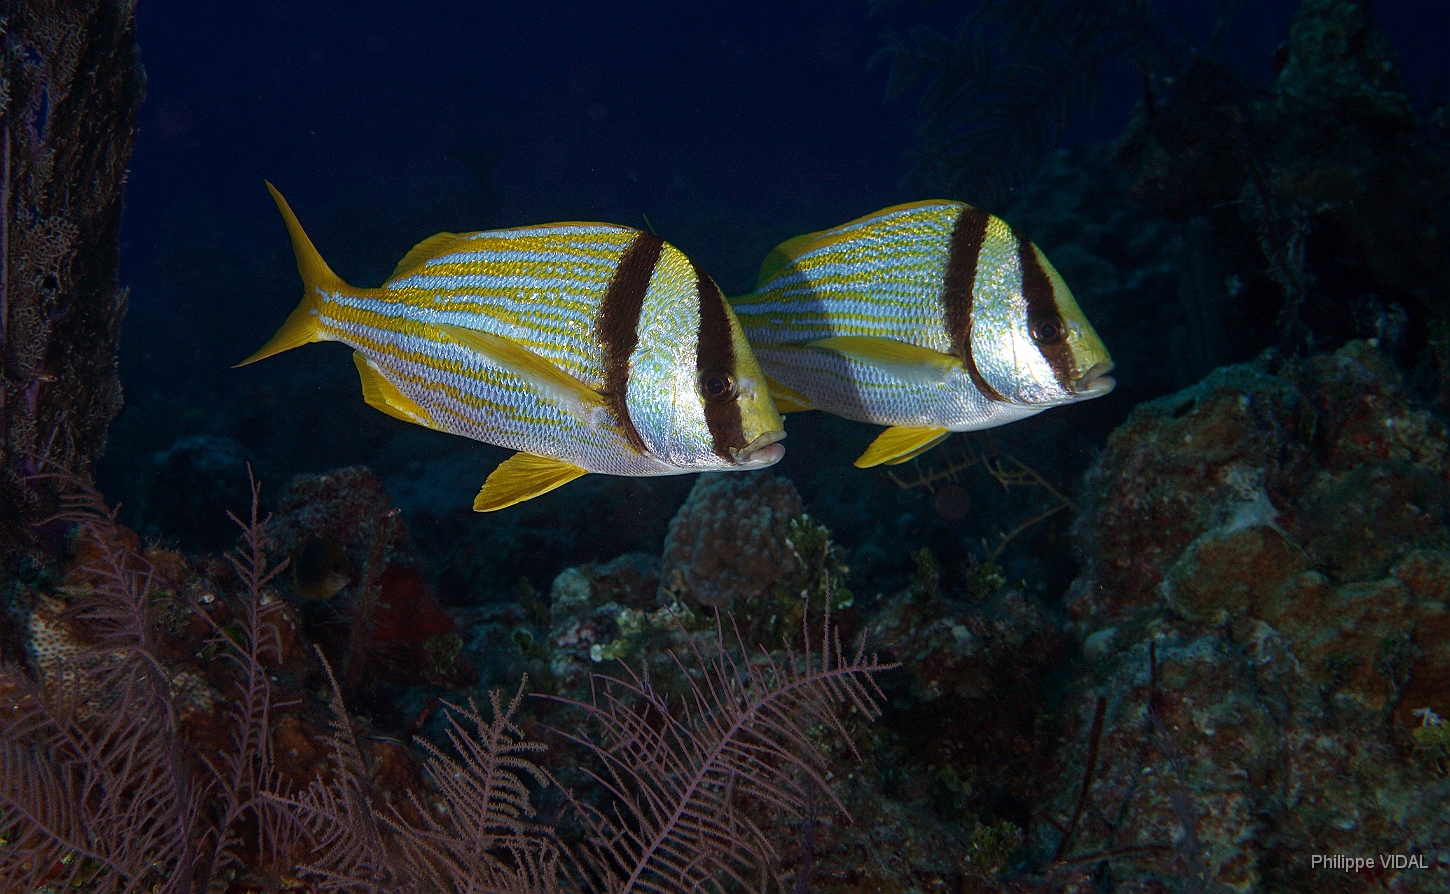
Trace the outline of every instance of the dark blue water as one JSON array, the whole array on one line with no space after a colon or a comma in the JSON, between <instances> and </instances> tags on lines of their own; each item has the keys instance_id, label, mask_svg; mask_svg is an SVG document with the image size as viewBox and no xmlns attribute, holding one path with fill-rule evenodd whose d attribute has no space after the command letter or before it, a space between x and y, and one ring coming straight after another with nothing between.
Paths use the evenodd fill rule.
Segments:
<instances>
[{"instance_id":1,"label":"dark blue water","mask_svg":"<svg viewBox=\"0 0 1450 894\"><path fill-rule=\"evenodd\" d=\"M416 432L361 405L347 352L338 345L311 346L242 370L230 369L272 333L298 299L299 283L283 227L262 185L269 178L286 195L323 256L350 283L376 286L410 247L429 234L560 220L603 220L654 229L703 265L729 293L746 290L764 253L785 237L839 223L887 205L941 194L931 182L908 176L922 118L915 93L887 102L888 65L870 65L887 32L927 24L950 33L969 4L898 4L872 15L867 3L417 4L289 2L227 6L158 1L138 6L138 32L149 83L126 197L121 279L132 290L121 355L127 404L101 472L108 493L137 509L157 454L191 433L226 434L248 447L272 489L298 472L360 462L378 467L473 450L479 477L503 455L447 436ZM1196 52L1209 53L1245 83L1267 86L1296 2L1158 2L1158 49L1168 70ZM1441 2L1376 3L1377 19L1399 52L1409 92L1427 98L1449 80L1441 42L1450 14ZM1103 66L1097 103L1075 109L1058 146L1110 143L1121 134L1142 94L1142 72L1126 58ZM794 424L788 458L824 443L804 416ZM1104 432L1131 407L1127 399L1091 411ZM1012 199L952 194L999 211ZM1126 346L1121 328L1101 333L1116 354ZM843 437L867 440L869 430L848 427Z\"/></svg>"}]
</instances>

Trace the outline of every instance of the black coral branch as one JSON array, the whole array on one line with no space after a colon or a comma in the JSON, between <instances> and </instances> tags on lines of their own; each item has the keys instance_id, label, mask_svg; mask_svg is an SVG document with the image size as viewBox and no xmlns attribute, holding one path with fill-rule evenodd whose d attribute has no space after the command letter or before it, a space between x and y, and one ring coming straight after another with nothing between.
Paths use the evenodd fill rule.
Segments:
<instances>
[{"instance_id":1,"label":"black coral branch","mask_svg":"<svg viewBox=\"0 0 1450 894\"><path fill-rule=\"evenodd\" d=\"M950 189L971 193L972 201L989 202L1024 181L1044 151L1058 142L1074 111L1090 108L1096 103L1102 67L1110 61L1144 55L1155 49L1159 41L1149 0L982 0L951 37L923 25L906 32L888 32L876 59L891 63L887 91L891 99L920 88L920 106L926 117L919 135L922 146L914 173L939 179Z\"/></svg>"},{"instance_id":2,"label":"black coral branch","mask_svg":"<svg viewBox=\"0 0 1450 894\"><path fill-rule=\"evenodd\" d=\"M578 804L585 823L594 887L609 894L669 894L680 891L766 890L783 887L775 872L780 858L759 819L759 810L776 819L807 816L819 791L833 799L823 738L833 735L849 746L850 738L838 709L846 704L868 719L877 714L871 673L884 668L859 650L847 659L828 617L816 649L808 633L802 652L739 654L728 649L723 627L717 623L716 648L708 653L695 643L690 666L676 659L691 688L678 709L646 678L629 673L627 679L597 677L592 703L568 702L585 712L595 732L563 735L589 748L601 765L591 773L613 803L607 810Z\"/></svg>"}]
</instances>

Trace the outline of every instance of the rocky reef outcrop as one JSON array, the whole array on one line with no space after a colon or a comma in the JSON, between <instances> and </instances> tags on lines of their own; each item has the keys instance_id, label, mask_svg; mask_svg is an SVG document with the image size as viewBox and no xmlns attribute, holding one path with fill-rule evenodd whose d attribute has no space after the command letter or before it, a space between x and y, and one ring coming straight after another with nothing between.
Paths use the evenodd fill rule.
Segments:
<instances>
[{"instance_id":1,"label":"rocky reef outcrop","mask_svg":"<svg viewBox=\"0 0 1450 894\"><path fill-rule=\"evenodd\" d=\"M1059 758L1054 815L1071 813L1072 780L1087 771L1090 721L1098 698L1106 702L1094 784L1075 847L1087 852L1139 851L1114 863L1114 875L1209 880L1234 890L1312 888L1325 877L1309 856L1348 853L1407 856L1433 868L1386 868L1342 877L1335 890L1439 890L1450 870L1450 825L1440 807L1449 793L1444 752L1417 733L1450 708L1450 538L1446 424L1412 396L1388 358L1367 343L1357 341L1334 353L1291 362L1270 354L1252 364L1220 369L1189 390L1140 406L1115 433L1089 478L1091 503L1077 525L1077 542L1087 565L1068 600L1069 630L1080 639L1088 664L1065 700L1069 744ZM1038 827L1038 847L1057 846L1060 830Z\"/></svg>"}]
</instances>

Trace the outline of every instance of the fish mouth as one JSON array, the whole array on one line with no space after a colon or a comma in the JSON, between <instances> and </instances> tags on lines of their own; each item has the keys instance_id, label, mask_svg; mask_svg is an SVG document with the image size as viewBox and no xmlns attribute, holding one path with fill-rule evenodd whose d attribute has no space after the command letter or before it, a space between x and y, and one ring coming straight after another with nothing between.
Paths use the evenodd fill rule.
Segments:
<instances>
[{"instance_id":1,"label":"fish mouth","mask_svg":"<svg viewBox=\"0 0 1450 894\"><path fill-rule=\"evenodd\" d=\"M737 464L758 468L771 465L777 462L784 456L785 448L779 443L787 434L782 430L774 430L759 435L743 448L732 448L732 457Z\"/></svg>"},{"instance_id":2,"label":"fish mouth","mask_svg":"<svg viewBox=\"0 0 1450 894\"><path fill-rule=\"evenodd\" d=\"M1111 361L1105 361L1096 364L1089 368L1074 384L1073 389L1075 393L1086 398L1103 396L1113 390L1116 384L1115 379L1107 375L1116 365Z\"/></svg>"}]
</instances>

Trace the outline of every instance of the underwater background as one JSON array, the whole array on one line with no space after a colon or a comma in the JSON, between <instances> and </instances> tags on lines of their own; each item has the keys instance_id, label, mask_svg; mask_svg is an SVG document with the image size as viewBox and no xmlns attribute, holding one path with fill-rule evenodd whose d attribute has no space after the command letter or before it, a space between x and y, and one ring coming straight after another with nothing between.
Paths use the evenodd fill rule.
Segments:
<instances>
[{"instance_id":1,"label":"underwater background","mask_svg":"<svg viewBox=\"0 0 1450 894\"><path fill-rule=\"evenodd\" d=\"M293 890L1294 891L1450 891L1450 391L1449 5L1429 0L1139 0L682 4L20 3L6 22L5 624L0 635L0 890ZM953 198L1001 216L1041 246L1112 353L1118 387L1105 397L964 435L890 470L851 465L880 429L816 412L789 415L784 460L766 472L648 478L593 476L494 514L471 510L480 483L509 451L400 422L365 405L347 349L322 343L236 370L296 306L301 281L263 178L279 186L331 268L351 284L376 287L428 235L570 220L615 222L658 233L739 296L773 245L901 202ZM705 766L685 746L724 742L707 722L797 689L807 700L751 732L738 763ZM700 767L711 799L681 802L686 833L651 812ZM24 190L45 191L109 196L73 219ZM508 782L501 797L449 785L483 769ZM654 771L658 729L679 729L684 745ZM678 865L648 863L649 831L683 854ZM109 850L97 843L138 827L158 844ZM72 329L73 293L103 309ZM636 701L612 708L598 673ZM69 27L96 34L94 46L54 36ZM119 654L148 656L122 681Z\"/></svg>"}]
</instances>

